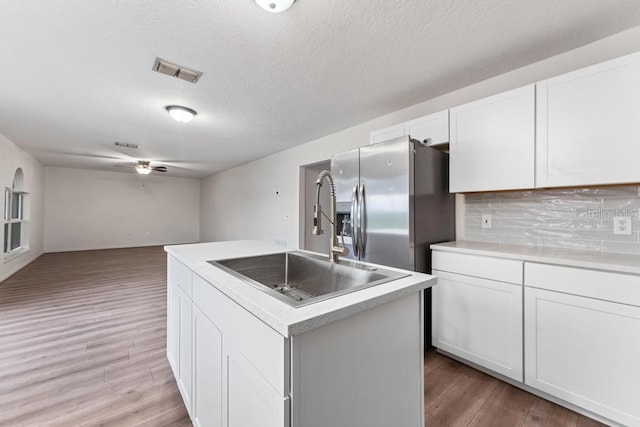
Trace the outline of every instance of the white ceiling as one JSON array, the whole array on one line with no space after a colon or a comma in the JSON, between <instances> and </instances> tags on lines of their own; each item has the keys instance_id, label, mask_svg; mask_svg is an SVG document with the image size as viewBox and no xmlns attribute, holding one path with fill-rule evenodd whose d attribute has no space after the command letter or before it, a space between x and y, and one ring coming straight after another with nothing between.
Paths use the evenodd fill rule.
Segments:
<instances>
[{"instance_id":1,"label":"white ceiling","mask_svg":"<svg viewBox=\"0 0 640 427\"><path fill-rule=\"evenodd\" d=\"M298 0L288 12L271 15L249 0L56 0L2 0L0 18L0 132L48 165L128 171L114 166L140 158L158 161L171 167L168 175L200 177L291 147L590 42L640 24L639 0L399 0ZM204 75L196 85L150 71L156 56L202 71ZM186 105L200 113L191 124L177 124L163 109L168 104ZM142 145L138 152L114 147L114 140Z\"/></svg>"}]
</instances>

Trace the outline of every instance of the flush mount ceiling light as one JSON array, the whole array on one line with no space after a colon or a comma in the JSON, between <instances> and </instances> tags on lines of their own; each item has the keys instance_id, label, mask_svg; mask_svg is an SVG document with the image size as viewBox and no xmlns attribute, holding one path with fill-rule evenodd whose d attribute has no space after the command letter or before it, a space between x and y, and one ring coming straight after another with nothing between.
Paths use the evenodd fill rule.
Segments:
<instances>
[{"instance_id":1,"label":"flush mount ceiling light","mask_svg":"<svg viewBox=\"0 0 640 427\"><path fill-rule=\"evenodd\" d=\"M172 105L166 107L167 112L170 114L173 119L181 123L187 123L191 121L198 113L194 110L186 107L180 106Z\"/></svg>"},{"instance_id":2,"label":"flush mount ceiling light","mask_svg":"<svg viewBox=\"0 0 640 427\"><path fill-rule=\"evenodd\" d=\"M258 5L264 9L270 12L275 13L282 12L290 8L292 4L293 4L295 0L255 0Z\"/></svg>"},{"instance_id":3,"label":"flush mount ceiling light","mask_svg":"<svg viewBox=\"0 0 640 427\"><path fill-rule=\"evenodd\" d=\"M149 175L152 171L152 167L150 166L150 162L146 161L138 161L138 164L135 165L135 169L137 173L144 175Z\"/></svg>"}]
</instances>

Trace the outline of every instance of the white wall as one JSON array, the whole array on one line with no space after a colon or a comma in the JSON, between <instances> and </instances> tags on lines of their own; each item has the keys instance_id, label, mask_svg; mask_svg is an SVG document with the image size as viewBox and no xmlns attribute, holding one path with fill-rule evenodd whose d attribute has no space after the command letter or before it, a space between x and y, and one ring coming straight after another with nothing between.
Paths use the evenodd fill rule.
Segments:
<instances>
[{"instance_id":1,"label":"white wall","mask_svg":"<svg viewBox=\"0 0 640 427\"><path fill-rule=\"evenodd\" d=\"M252 238L272 243L275 239L286 239L291 247L296 247L298 240L299 166L330 158L333 153L368 144L370 132L491 95L515 88L563 73L640 50L640 26L574 50L496 77L333 134L232 169L217 174L203 180L201 188L200 237L202 241ZM463 235L463 223L458 214L458 239Z\"/></svg>"},{"instance_id":2,"label":"white wall","mask_svg":"<svg viewBox=\"0 0 640 427\"><path fill-rule=\"evenodd\" d=\"M4 188L11 188L15 172L18 167L22 168L24 176L24 186L23 190L29 193L28 200L25 205L25 226L28 230L29 244L29 250L22 254L5 262L0 252L0 282L28 264L42 254L43 250L43 199L44 177L44 166L27 153L18 148L15 144L4 136L0 135L0 188L3 194L0 204L4 210ZM4 240L4 228L3 225L0 229L0 246Z\"/></svg>"},{"instance_id":3,"label":"white wall","mask_svg":"<svg viewBox=\"0 0 640 427\"><path fill-rule=\"evenodd\" d=\"M44 250L50 252L187 243L198 241L200 181L192 179L165 177L152 174L147 176L130 173L47 167L45 171L45 219Z\"/></svg>"}]
</instances>

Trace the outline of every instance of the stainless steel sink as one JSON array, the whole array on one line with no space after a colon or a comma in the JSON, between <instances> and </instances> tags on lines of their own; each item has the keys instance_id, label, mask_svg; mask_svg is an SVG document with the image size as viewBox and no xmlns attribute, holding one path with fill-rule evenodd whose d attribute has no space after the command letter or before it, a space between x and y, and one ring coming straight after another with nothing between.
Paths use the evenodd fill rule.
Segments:
<instances>
[{"instance_id":1,"label":"stainless steel sink","mask_svg":"<svg viewBox=\"0 0 640 427\"><path fill-rule=\"evenodd\" d=\"M282 253L249 257L238 258L208 262L251 285L294 307L298 307L334 297L408 276L409 275L385 269L371 267L347 260L341 260L336 263L330 263L328 258L296 251Z\"/></svg>"}]
</instances>

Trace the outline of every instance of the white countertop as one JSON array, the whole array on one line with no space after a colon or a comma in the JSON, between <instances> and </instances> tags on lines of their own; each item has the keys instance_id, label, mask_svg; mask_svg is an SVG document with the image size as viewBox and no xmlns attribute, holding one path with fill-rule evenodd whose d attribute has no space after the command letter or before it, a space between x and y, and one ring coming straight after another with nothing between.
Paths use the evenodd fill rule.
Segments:
<instances>
[{"instance_id":1,"label":"white countertop","mask_svg":"<svg viewBox=\"0 0 640 427\"><path fill-rule=\"evenodd\" d=\"M544 247L537 247L468 241L455 241L431 245L431 249L443 251L511 259L542 263L626 273L640 274L640 256L636 255L619 254Z\"/></svg>"},{"instance_id":2,"label":"white countertop","mask_svg":"<svg viewBox=\"0 0 640 427\"><path fill-rule=\"evenodd\" d=\"M292 307L219 269L211 265L206 261L284 252L284 248L256 241L240 241L218 242L184 245L166 246L165 251L187 266L195 273L210 283L223 293L285 337L293 336L366 310L435 285L436 278L430 275L400 270L385 266L378 266L385 269L406 272L409 276L297 308Z\"/></svg>"}]
</instances>

